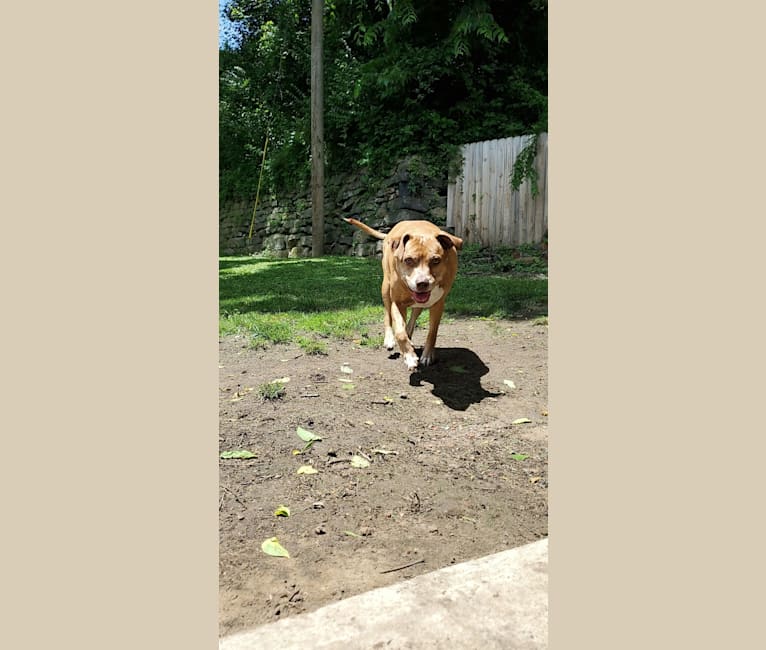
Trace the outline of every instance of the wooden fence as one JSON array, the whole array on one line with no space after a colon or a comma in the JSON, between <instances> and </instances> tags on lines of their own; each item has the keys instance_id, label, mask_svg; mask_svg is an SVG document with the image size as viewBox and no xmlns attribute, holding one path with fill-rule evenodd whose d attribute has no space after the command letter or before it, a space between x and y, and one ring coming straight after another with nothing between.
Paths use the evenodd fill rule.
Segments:
<instances>
[{"instance_id":1,"label":"wooden fence","mask_svg":"<svg viewBox=\"0 0 766 650\"><path fill-rule=\"evenodd\" d=\"M521 184L518 191L512 191L511 184L514 163L519 154L530 141L533 136L523 136L472 143L463 146L464 163L461 175L453 182L448 185L447 204L447 227L454 227L454 233L468 243L476 243L490 247L502 245L508 246L541 242L547 231L548 221L547 190L547 132L538 136L537 151L534 164L537 172L538 194L533 198L531 184L527 179Z\"/></svg>"}]
</instances>

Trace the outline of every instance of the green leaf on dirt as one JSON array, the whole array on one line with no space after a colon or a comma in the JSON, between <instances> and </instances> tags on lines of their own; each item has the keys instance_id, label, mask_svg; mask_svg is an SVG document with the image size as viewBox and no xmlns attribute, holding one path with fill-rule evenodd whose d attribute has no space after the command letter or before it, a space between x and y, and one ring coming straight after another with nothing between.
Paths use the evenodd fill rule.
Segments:
<instances>
[{"instance_id":1,"label":"green leaf on dirt","mask_svg":"<svg viewBox=\"0 0 766 650\"><path fill-rule=\"evenodd\" d=\"M313 467L309 465L304 465L300 467L299 467L296 473L299 474L314 474L318 473L318 470Z\"/></svg>"},{"instance_id":2,"label":"green leaf on dirt","mask_svg":"<svg viewBox=\"0 0 766 650\"><path fill-rule=\"evenodd\" d=\"M225 451L220 453L220 458L225 459L247 459L256 458L256 455L249 451L245 450L234 450L230 451Z\"/></svg>"},{"instance_id":3,"label":"green leaf on dirt","mask_svg":"<svg viewBox=\"0 0 766 650\"><path fill-rule=\"evenodd\" d=\"M288 517L290 516L290 512L289 508L283 505L281 505L274 511L274 515L278 517L280 516L284 517Z\"/></svg>"},{"instance_id":4,"label":"green leaf on dirt","mask_svg":"<svg viewBox=\"0 0 766 650\"><path fill-rule=\"evenodd\" d=\"M276 537L273 537L264 541L261 546L263 552L269 555L277 557L290 557L289 552L283 547L281 545Z\"/></svg>"},{"instance_id":5,"label":"green leaf on dirt","mask_svg":"<svg viewBox=\"0 0 766 650\"><path fill-rule=\"evenodd\" d=\"M361 537L360 535L355 533L351 531L343 531L344 535L352 537Z\"/></svg>"},{"instance_id":6,"label":"green leaf on dirt","mask_svg":"<svg viewBox=\"0 0 766 650\"><path fill-rule=\"evenodd\" d=\"M298 455L302 454L306 452L313 446L315 441L311 440L306 443L306 445L300 450L293 450L293 455ZM318 439L321 440L321 438Z\"/></svg>"},{"instance_id":7,"label":"green leaf on dirt","mask_svg":"<svg viewBox=\"0 0 766 650\"><path fill-rule=\"evenodd\" d=\"M297 429L297 434L300 438L306 442L312 442L322 440L322 437L315 434L299 426Z\"/></svg>"},{"instance_id":8,"label":"green leaf on dirt","mask_svg":"<svg viewBox=\"0 0 766 650\"><path fill-rule=\"evenodd\" d=\"M370 466L370 462L361 456L357 455L353 455L351 459L351 467L358 468L365 468Z\"/></svg>"},{"instance_id":9,"label":"green leaf on dirt","mask_svg":"<svg viewBox=\"0 0 766 650\"><path fill-rule=\"evenodd\" d=\"M510 424L515 425L523 424L532 422L530 419L526 418L520 418L515 420Z\"/></svg>"},{"instance_id":10,"label":"green leaf on dirt","mask_svg":"<svg viewBox=\"0 0 766 650\"><path fill-rule=\"evenodd\" d=\"M353 383L345 383L343 384L342 384L341 388L345 390L354 390L355 386Z\"/></svg>"},{"instance_id":11,"label":"green leaf on dirt","mask_svg":"<svg viewBox=\"0 0 766 650\"><path fill-rule=\"evenodd\" d=\"M522 461L528 458L529 456L525 454L519 453L513 453L515 454L511 454L511 458L518 461Z\"/></svg>"}]
</instances>

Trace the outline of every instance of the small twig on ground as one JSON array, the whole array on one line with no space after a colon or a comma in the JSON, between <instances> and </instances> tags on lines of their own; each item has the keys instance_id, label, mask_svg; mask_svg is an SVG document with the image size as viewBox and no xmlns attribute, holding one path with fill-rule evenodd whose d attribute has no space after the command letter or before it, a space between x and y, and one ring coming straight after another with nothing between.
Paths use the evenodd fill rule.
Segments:
<instances>
[{"instance_id":1,"label":"small twig on ground","mask_svg":"<svg viewBox=\"0 0 766 650\"><path fill-rule=\"evenodd\" d=\"M345 462L350 462L351 459L347 458L340 458L342 459L327 460L326 463L328 465Z\"/></svg>"},{"instance_id":2,"label":"small twig on ground","mask_svg":"<svg viewBox=\"0 0 766 650\"><path fill-rule=\"evenodd\" d=\"M405 569L425 562L425 559L420 559L420 560L401 566L394 568L386 570L379 572L382 574L393 572Z\"/></svg>"},{"instance_id":3,"label":"small twig on ground","mask_svg":"<svg viewBox=\"0 0 766 650\"><path fill-rule=\"evenodd\" d=\"M320 397L320 394L316 393L308 393L300 395L300 397L305 398L313 398Z\"/></svg>"},{"instance_id":4,"label":"small twig on ground","mask_svg":"<svg viewBox=\"0 0 766 650\"><path fill-rule=\"evenodd\" d=\"M244 508L246 508L246 505L241 501L237 495L228 488L225 486L221 486L223 490L224 490L233 496L236 501Z\"/></svg>"}]
</instances>

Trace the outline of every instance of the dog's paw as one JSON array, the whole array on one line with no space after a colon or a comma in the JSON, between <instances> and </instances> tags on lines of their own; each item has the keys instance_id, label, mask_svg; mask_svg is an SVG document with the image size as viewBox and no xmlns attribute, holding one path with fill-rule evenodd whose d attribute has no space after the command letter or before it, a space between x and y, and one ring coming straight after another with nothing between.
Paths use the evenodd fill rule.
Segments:
<instances>
[{"instance_id":1,"label":"dog's paw","mask_svg":"<svg viewBox=\"0 0 766 650\"><path fill-rule=\"evenodd\" d=\"M407 367L409 371L415 371L418 366L418 359L417 355L413 352L409 352L404 355L404 360Z\"/></svg>"},{"instance_id":2,"label":"dog's paw","mask_svg":"<svg viewBox=\"0 0 766 650\"><path fill-rule=\"evenodd\" d=\"M387 329L384 336L384 342L383 344L386 349L391 350L395 347L395 342L396 344L394 333L392 329Z\"/></svg>"},{"instance_id":3,"label":"dog's paw","mask_svg":"<svg viewBox=\"0 0 766 650\"><path fill-rule=\"evenodd\" d=\"M431 365L435 362L435 352L432 348L431 350L424 350L420 358L420 365L425 367Z\"/></svg>"}]
</instances>

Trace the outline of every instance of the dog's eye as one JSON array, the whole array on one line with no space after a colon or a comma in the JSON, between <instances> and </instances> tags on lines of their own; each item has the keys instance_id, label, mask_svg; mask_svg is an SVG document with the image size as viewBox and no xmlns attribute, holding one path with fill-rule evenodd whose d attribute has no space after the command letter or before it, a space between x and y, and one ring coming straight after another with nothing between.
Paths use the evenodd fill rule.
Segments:
<instances>
[{"instance_id":1,"label":"dog's eye","mask_svg":"<svg viewBox=\"0 0 766 650\"><path fill-rule=\"evenodd\" d=\"M407 266L414 266L415 264L415 260L411 257L407 257L404 261Z\"/></svg>"},{"instance_id":2,"label":"dog's eye","mask_svg":"<svg viewBox=\"0 0 766 650\"><path fill-rule=\"evenodd\" d=\"M441 258L437 257L433 257L431 261L431 265L437 265L441 262Z\"/></svg>"}]
</instances>

